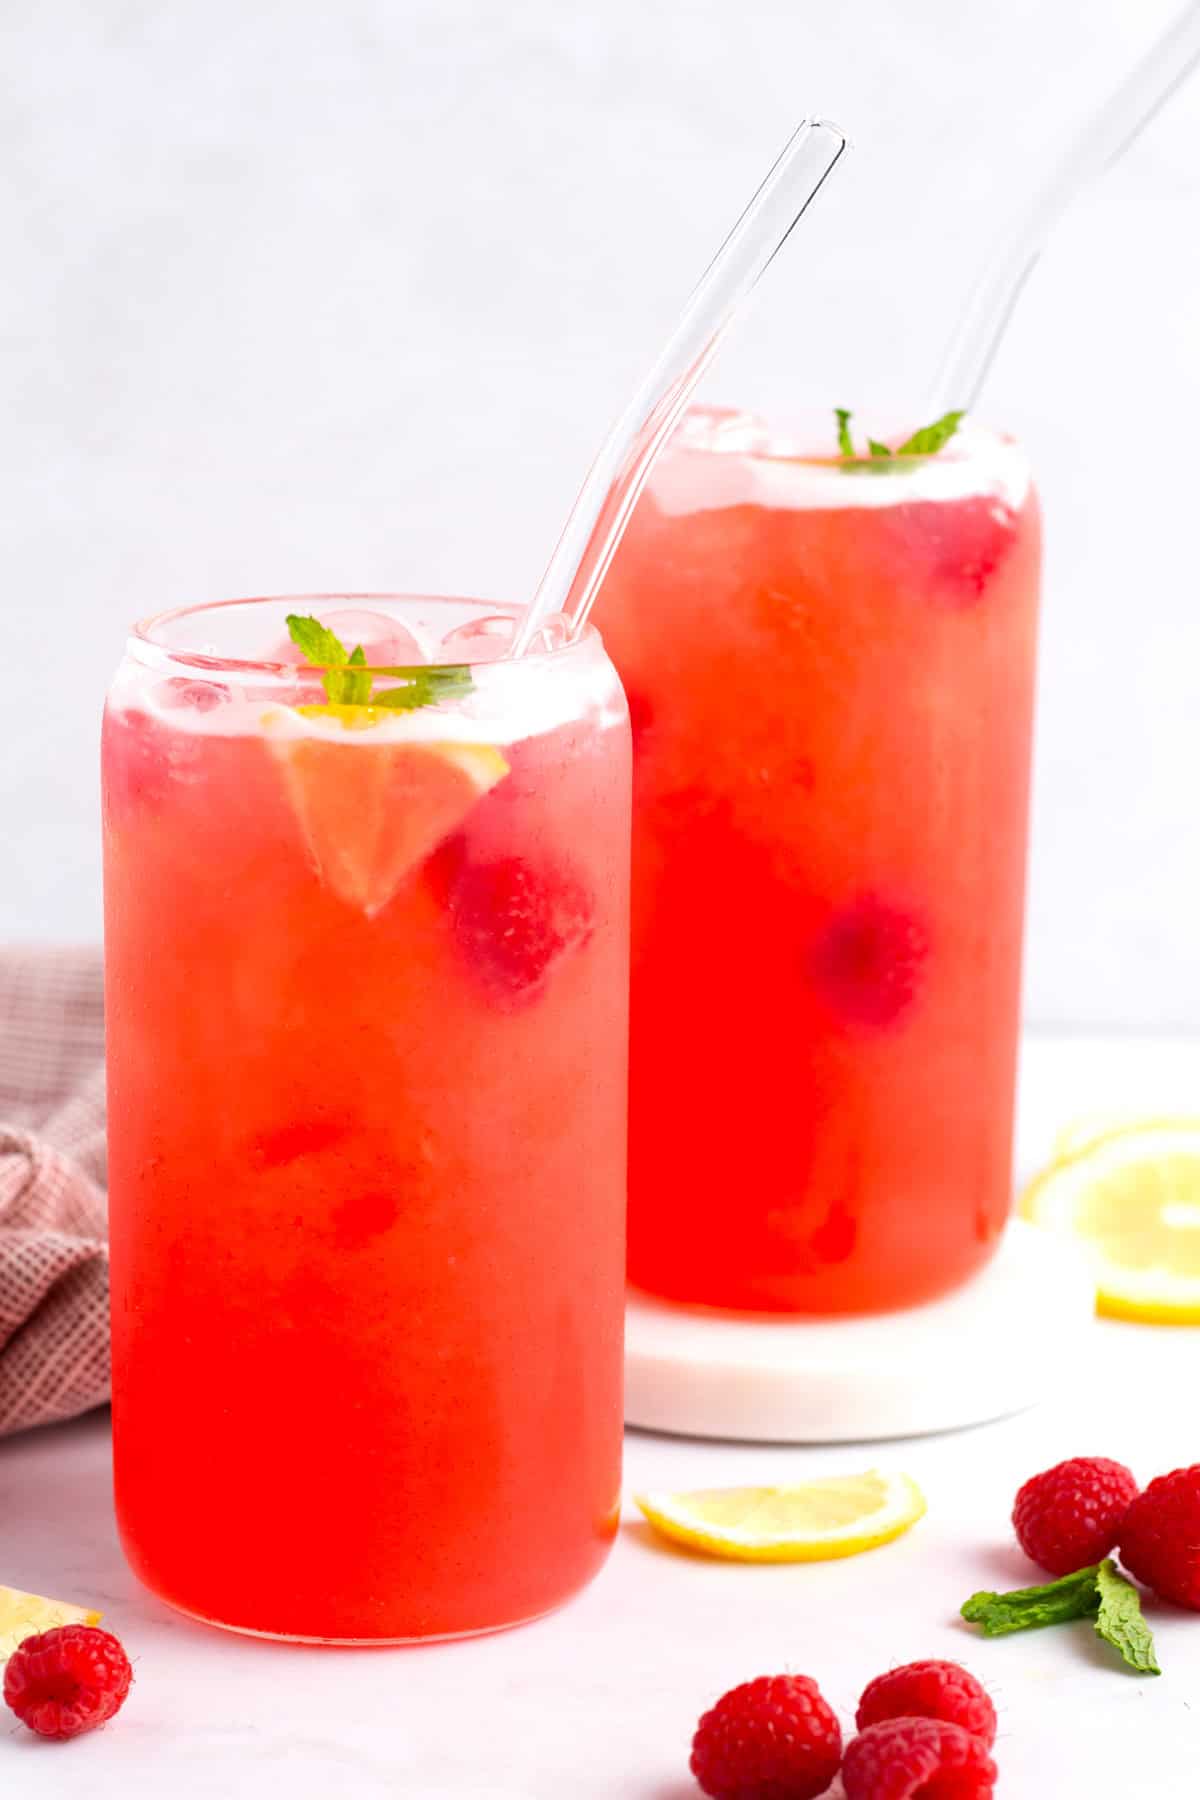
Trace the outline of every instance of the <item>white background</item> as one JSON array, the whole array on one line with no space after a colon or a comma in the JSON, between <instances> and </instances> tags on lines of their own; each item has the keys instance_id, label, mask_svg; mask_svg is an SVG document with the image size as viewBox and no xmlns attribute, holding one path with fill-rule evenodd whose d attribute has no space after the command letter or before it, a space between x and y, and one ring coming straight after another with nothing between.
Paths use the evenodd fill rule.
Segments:
<instances>
[{"instance_id":1,"label":"white background","mask_svg":"<svg viewBox=\"0 0 1200 1800\"><path fill-rule=\"evenodd\" d=\"M0 356L0 605L0 938L91 937L100 926L94 748L100 697L128 618L172 604L272 588L406 586L519 596L535 578L597 440L796 117L823 111L850 129L856 148L771 274L769 290L710 382L710 396L787 412L842 403L874 418L917 412L957 305L1043 158L1173 11L1163 0L718 0L508 0L173 0L7 0L0 14ZM1031 898L1027 1009L1034 1023L1184 1028L1200 1024L1196 771L1200 743L1196 448L1200 401L1200 85L1182 93L1131 154L1078 204L1030 286L987 392L984 414L1023 437L1039 470L1050 531Z\"/></svg>"}]
</instances>

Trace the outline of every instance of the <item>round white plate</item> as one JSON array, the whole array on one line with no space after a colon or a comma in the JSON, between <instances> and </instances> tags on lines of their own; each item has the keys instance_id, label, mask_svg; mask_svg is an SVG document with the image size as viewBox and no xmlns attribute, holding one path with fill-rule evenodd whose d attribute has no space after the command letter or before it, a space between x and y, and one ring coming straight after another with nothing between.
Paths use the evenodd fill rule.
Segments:
<instances>
[{"instance_id":1,"label":"round white plate","mask_svg":"<svg viewBox=\"0 0 1200 1800\"><path fill-rule=\"evenodd\" d=\"M1013 1221L994 1259L975 1280L949 1297L909 1311L865 1318L822 1318L724 1313L675 1305L629 1290L626 1327L626 1421L634 1426L691 1436L773 1442L826 1443L916 1435L975 1424L1033 1406L1070 1369L1094 1323L1094 1287L1078 1253L1021 1221Z\"/></svg>"}]
</instances>

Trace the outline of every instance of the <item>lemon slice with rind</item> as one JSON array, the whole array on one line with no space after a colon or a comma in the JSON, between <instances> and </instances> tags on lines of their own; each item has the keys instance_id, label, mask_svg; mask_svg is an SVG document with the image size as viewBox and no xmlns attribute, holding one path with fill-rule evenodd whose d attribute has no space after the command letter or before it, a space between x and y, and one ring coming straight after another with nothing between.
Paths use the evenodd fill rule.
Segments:
<instances>
[{"instance_id":1,"label":"lemon slice with rind","mask_svg":"<svg viewBox=\"0 0 1200 1800\"><path fill-rule=\"evenodd\" d=\"M312 860L323 881L346 903L374 916L391 899L406 876L467 818L479 801L507 775L509 764L494 746L465 742L414 742L381 735L378 741L340 741L335 735L267 736ZM365 732L394 714L368 706L323 706L295 710L325 719L337 719L347 732Z\"/></svg>"},{"instance_id":2,"label":"lemon slice with rind","mask_svg":"<svg viewBox=\"0 0 1200 1800\"><path fill-rule=\"evenodd\" d=\"M96 1625L102 1616L99 1611L0 1585L0 1662L6 1660L26 1637L69 1624Z\"/></svg>"},{"instance_id":3,"label":"lemon slice with rind","mask_svg":"<svg viewBox=\"0 0 1200 1800\"><path fill-rule=\"evenodd\" d=\"M927 1505L918 1485L906 1474L874 1471L848 1476L823 1478L792 1486L726 1488L680 1492L654 1491L635 1496L637 1505L652 1525L669 1539L720 1558L756 1562L796 1562L833 1560L872 1550L901 1536L924 1514Z\"/></svg>"},{"instance_id":4,"label":"lemon slice with rind","mask_svg":"<svg viewBox=\"0 0 1200 1800\"><path fill-rule=\"evenodd\" d=\"M1096 1281L1098 1310L1107 1315L1157 1323L1200 1324L1200 1121L1177 1121L1120 1130L1093 1141L1076 1155L1053 1166L1029 1185L1020 1199L1020 1212L1033 1223L1077 1242L1088 1254Z\"/></svg>"}]
</instances>

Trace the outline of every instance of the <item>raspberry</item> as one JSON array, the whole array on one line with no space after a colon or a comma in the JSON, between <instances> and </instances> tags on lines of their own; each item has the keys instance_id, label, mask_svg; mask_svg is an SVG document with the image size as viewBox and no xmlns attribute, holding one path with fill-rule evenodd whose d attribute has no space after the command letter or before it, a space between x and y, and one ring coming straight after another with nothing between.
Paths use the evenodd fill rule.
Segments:
<instances>
[{"instance_id":1,"label":"raspberry","mask_svg":"<svg viewBox=\"0 0 1200 1800\"><path fill-rule=\"evenodd\" d=\"M715 1800L811 1800L825 1792L835 1778L840 1763L842 1742L838 1720L813 1680L803 1676L763 1676L730 1689L701 1719L694 1735L690 1768L703 1791Z\"/></svg>"},{"instance_id":2,"label":"raspberry","mask_svg":"<svg viewBox=\"0 0 1200 1800\"><path fill-rule=\"evenodd\" d=\"M143 710L130 708L118 711L107 709L103 726L104 810L106 821L118 823L140 806L157 804L166 796L171 776L171 734Z\"/></svg>"},{"instance_id":3,"label":"raspberry","mask_svg":"<svg viewBox=\"0 0 1200 1800\"><path fill-rule=\"evenodd\" d=\"M929 1718L895 1718L868 1726L847 1748L842 1773L846 1800L977 1800L984 1800L993 1793L997 1770L985 1743L955 1723Z\"/></svg>"},{"instance_id":4,"label":"raspberry","mask_svg":"<svg viewBox=\"0 0 1200 1800\"><path fill-rule=\"evenodd\" d=\"M553 965L564 953L585 943L592 931L593 906L590 894L574 874L566 868L535 867L519 857L507 857L488 862L461 861L451 880L448 903L455 934L481 981L499 1004L513 1007L537 998Z\"/></svg>"},{"instance_id":5,"label":"raspberry","mask_svg":"<svg viewBox=\"0 0 1200 1800\"><path fill-rule=\"evenodd\" d=\"M1200 1611L1200 1463L1157 1477L1132 1503L1119 1532L1120 1559L1130 1573L1164 1598L1189 1609Z\"/></svg>"},{"instance_id":6,"label":"raspberry","mask_svg":"<svg viewBox=\"0 0 1200 1800\"><path fill-rule=\"evenodd\" d=\"M990 1747L994 1742L997 1722L994 1706L982 1684L972 1674L951 1661L927 1660L899 1667L877 1677L863 1692L855 1720L859 1731L888 1719L922 1717L957 1724Z\"/></svg>"},{"instance_id":7,"label":"raspberry","mask_svg":"<svg viewBox=\"0 0 1200 1800\"><path fill-rule=\"evenodd\" d=\"M811 952L810 969L814 980L834 1009L853 1022L869 1026L886 1026L895 1022L915 1000L929 946L927 931L917 919L870 894L862 895L834 917L825 928Z\"/></svg>"},{"instance_id":8,"label":"raspberry","mask_svg":"<svg viewBox=\"0 0 1200 1800\"><path fill-rule=\"evenodd\" d=\"M1025 1482L1016 1496L1012 1519L1018 1541L1028 1557L1055 1577L1069 1574L1105 1558L1117 1543L1123 1521L1138 1492L1137 1482L1128 1468L1107 1458L1078 1458L1067 1460Z\"/></svg>"},{"instance_id":9,"label":"raspberry","mask_svg":"<svg viewBox=\"0 0 1200 1800\"><path fill-rule=\"evenodd\" d=\"M654 723L654 709L646 695L640 691L630 687L626 680L625 689L630 721L632 742L635 752L641 749L647 735Z\"/></svg>"},{"instance_id":10,"label":"raspberry","mask_svg":"<svg viewBox=\"0 0 1200 1800\"><path fill-rule=\"evenodd\" d=\"M980 602L993 576L1009 554L1016 539L1017 514L1002 501L992 496L978 496L950 503L943 501L914 501L894 509L885 530L894 543L895 567L910 569L933 599L954 610L965 609Z\"/></svg>"},{"instance_id":11,"label":"raspberry","mask_svg":"<svg viewBox=\"0 0 1200 1800\"><path fill-rule=\"evenodd\" d=\"M30 1729L47 1738L65 1740L104 1723L115 1715L127 1698L133 1675L126 1653L115 1636L93 1626L67 1625L25 1638L5 1665L3 1689L5 1702Z\"/></svg>"}]
</instances>

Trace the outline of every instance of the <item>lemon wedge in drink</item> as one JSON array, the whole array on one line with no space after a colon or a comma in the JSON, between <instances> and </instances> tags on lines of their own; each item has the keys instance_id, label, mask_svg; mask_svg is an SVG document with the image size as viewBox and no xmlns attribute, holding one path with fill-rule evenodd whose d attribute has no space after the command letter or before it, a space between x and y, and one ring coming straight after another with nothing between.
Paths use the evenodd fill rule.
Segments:
<instances>
[{"instance_id":1,"label":"lemon wedge in drink","mask_svg":"<svg viewBox=\"0 0 1200 1800\"><path fill-rule=\"evenodd\" d=\"M1176 1120L1129 1126L1088 1141L1077 1153L1055 1163L1027 1187L1020 1201L1020 1212L1033 1223L1073 1239L1088 1252L1096 1279L1099 1312L1152 1323L1200 1323L1200 1120Z\"/></svg>"},{"instance_id":2,"label":"lemon wedge in drink","mask_svg":"<svg viewBox=\"0 0 1200 1800\"><path fill-rule=\"evenodd\" d=\"M26 1637L58 1627L71 1624L96 1625L103 1615L98 1611L0 1585L0 1662L6 1660Z\"/></svg>"},{"instance_id":3,"label":"lemon wedge in drink","mask_svg":"<svg viewBox=\"0 0 1200 1800\"><path fill-rule=\"evenodd\" d=\"M332 735L275 735L268 729L267 742L283 774L288 797L319 875L345 902L374 916L392 897L407 874L461 824L483 796L507 776L509 765L497 747L467 742L413 742L382 735L377 743L363 740L340 742ZM297 707L299 712L323 719L336 718L348 732L365 732L393 713L370 706Z\"/></svg>"},{"instance_id":4,"label":"lemon wedge in drink","mask_svg":"<svg viewBox=\"0 0 1200 1800\"><path fill-rule=\"evenodd\" d=\"M926 1511L925 1499L916 1483L905 1474L870 1471L862 1474L823 1478L792 1486L724 1488L675 1493L655 1491L635 1496L637 1505L652 1525L669 1539L720 1558L757 1562L821 1561L851 1556L886 1544L906 1532Z\"/></svg>"}]
</instances>

